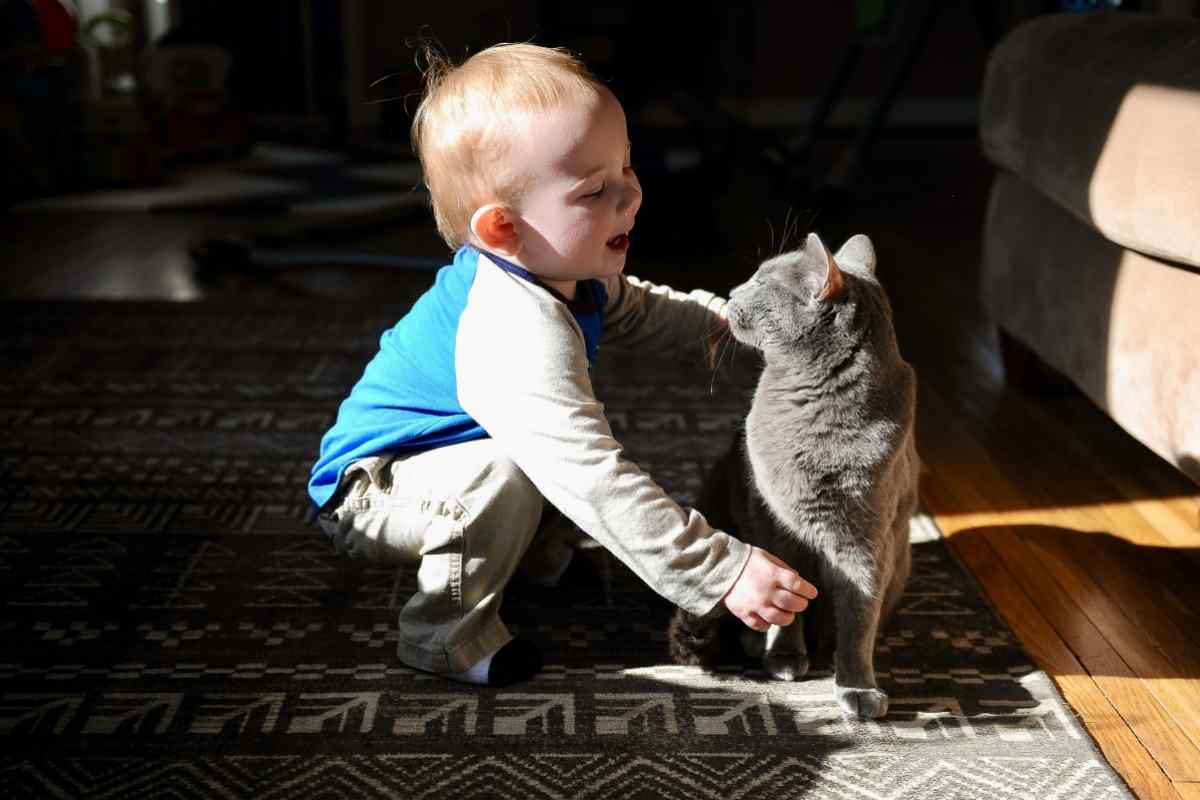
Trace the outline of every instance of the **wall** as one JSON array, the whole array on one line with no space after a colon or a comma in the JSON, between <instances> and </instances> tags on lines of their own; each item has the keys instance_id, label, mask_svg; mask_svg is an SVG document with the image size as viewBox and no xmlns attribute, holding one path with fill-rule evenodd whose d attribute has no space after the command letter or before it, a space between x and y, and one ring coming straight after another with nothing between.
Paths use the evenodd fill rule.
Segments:
<instances>
[{"instance_id":1,"label":"wall","mask_svg":"<svg viewBox=\"0 0 1200 800\"><path fill-rule=\"evenodd\" d=\"M497 41L532 40L547 44L565 44L579 50L603 78L627 82L635 92L652 87L666 93L672 84L701 83L713 94L725 97L760 124L795 124L804 118L829 81L854 32L853 4L771 2L751 4L691 3L687 13L664 18L663 5L594 2L572 13L566 4L526 2L397 3L392 0L346 0L344 49L353 55L346 76L352 126L361 130L377 126L382 107L363 104L369 100L418 92L420 83L404 40L425 32L434 34L456 58ZM901 123L971 123L986 52L986 42L967 3L945 3L893 117ZM847 124L861 118L887 77L897 49L868 48L835 123ZM641 63L641 76L626 74L630 65ZM390 74L373 90L368 84ZM617 75L605 75L609 62Z\"/></svg>"}]
</instances>

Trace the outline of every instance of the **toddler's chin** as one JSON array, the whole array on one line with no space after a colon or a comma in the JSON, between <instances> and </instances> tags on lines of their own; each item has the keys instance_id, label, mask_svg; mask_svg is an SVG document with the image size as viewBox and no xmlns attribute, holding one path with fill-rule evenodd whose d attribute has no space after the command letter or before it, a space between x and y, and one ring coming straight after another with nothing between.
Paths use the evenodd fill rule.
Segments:
<instances>
[{"instance_id":1,"label":"toddler's chin","mask_svg":"<svg viewBox=\"0 0 1200 800\"><path fill-rule=\"evenodd\" d=\"M616 248L605 245L606 256L606 260L612 263L624 264L626 260L629 250L627 241L623 247Z\"/></svg>"},{"instance_id":2,"label":"toddler's chin","mask_svg":"<svg viewBox=\"0 0 1200 800\"><path fill-rule=\"evenodd\" d=\"M624 271L626 263L626 258L624 253L611 256L607 261L606 269L604 271L605 277L619 275Z\"/></svg>"}]
</instances>

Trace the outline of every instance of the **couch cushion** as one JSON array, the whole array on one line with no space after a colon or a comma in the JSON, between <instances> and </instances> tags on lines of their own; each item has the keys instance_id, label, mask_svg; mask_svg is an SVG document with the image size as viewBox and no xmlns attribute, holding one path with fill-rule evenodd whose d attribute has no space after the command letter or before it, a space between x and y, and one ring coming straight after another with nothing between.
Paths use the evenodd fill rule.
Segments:
<instances>
[{"instance_id":1,"label":"couch cushion","mask_svg":"<svg viewBox=\"0 0 1200 800\"><path fill-rule=\"evenodd\" d=\"M1200 340L1200 269L1163 262L1116 245L1021 179L1003 172L993 186L986 223L981 281L982 301L998 324L1069 378L1130 433L1200 484L1200 350L1195 343Z\"/></svg>"},{"instance_id":2,"label":"couch cushion","mask_svg":"<svg viewBox=\"0 0 1200 800\"><path fill-rule=\"evenodd\" d=\"M981 104L980 130L985 152L994 162L1014 172L1100 231L1105 237L1130 249L1200 267L1200 21L1117 12L1041 16L1011 31L989 57Z\"/></svg>"}]
</instances>

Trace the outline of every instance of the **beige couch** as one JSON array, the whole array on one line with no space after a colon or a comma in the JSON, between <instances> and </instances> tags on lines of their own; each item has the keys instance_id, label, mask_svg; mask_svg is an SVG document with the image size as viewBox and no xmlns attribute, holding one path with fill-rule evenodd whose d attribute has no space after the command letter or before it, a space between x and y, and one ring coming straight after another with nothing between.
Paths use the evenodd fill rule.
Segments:
<instances>
[{"instance_id":1,"label":"beige couch","mask_svg":"<svg viewBox=\"0 0 1200 800\"><path fill-rule=\"evenodd\" d=\"M982 98L980 129L985 154L1001 169L992 190L986 222L981 287L984 303L1004 331L1078 386L1131 434L1200 483L1200 22L1120 12L1040 16L1012 30L990 55Z\"/></svg>"}]
</instances>

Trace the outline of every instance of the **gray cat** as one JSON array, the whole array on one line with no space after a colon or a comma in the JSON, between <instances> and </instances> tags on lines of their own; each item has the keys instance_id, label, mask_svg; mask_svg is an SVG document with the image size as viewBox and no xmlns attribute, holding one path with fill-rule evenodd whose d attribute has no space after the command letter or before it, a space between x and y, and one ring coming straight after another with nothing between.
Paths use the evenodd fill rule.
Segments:
<instances>
[{"instance_id":1,"label":"gray cat","mask_svg":"<svg viewBox=\"0 0 1200 800\"><path fill-rule=\"evenodd\" d=\"M741 627L742 648L752 657L761 654L764 670L779 680L796 680L807 674L811 658L827 658L832 645L836 699L845 716L864 719L884 716L888 697L878 689L872 660L878 627L896 605L910 572L909 520L916 504L918 464L913 435L916 383L913 369L899 355L888 301L875 275L875 252L867 236L855 235L832 257L818 236L810 234L802 248L764 261L751 280L733 290L727 310L730 331L737 341L760 350L765 362L742 435L709 476L699 506L715 524L787 561L822 592L788 628L773 626L764 634ZM678 611L671 625L671 652L677 663L712 666L722 654L722 627L737 621L721 607L703 618Z\"/></svg>"}]
</instances>

